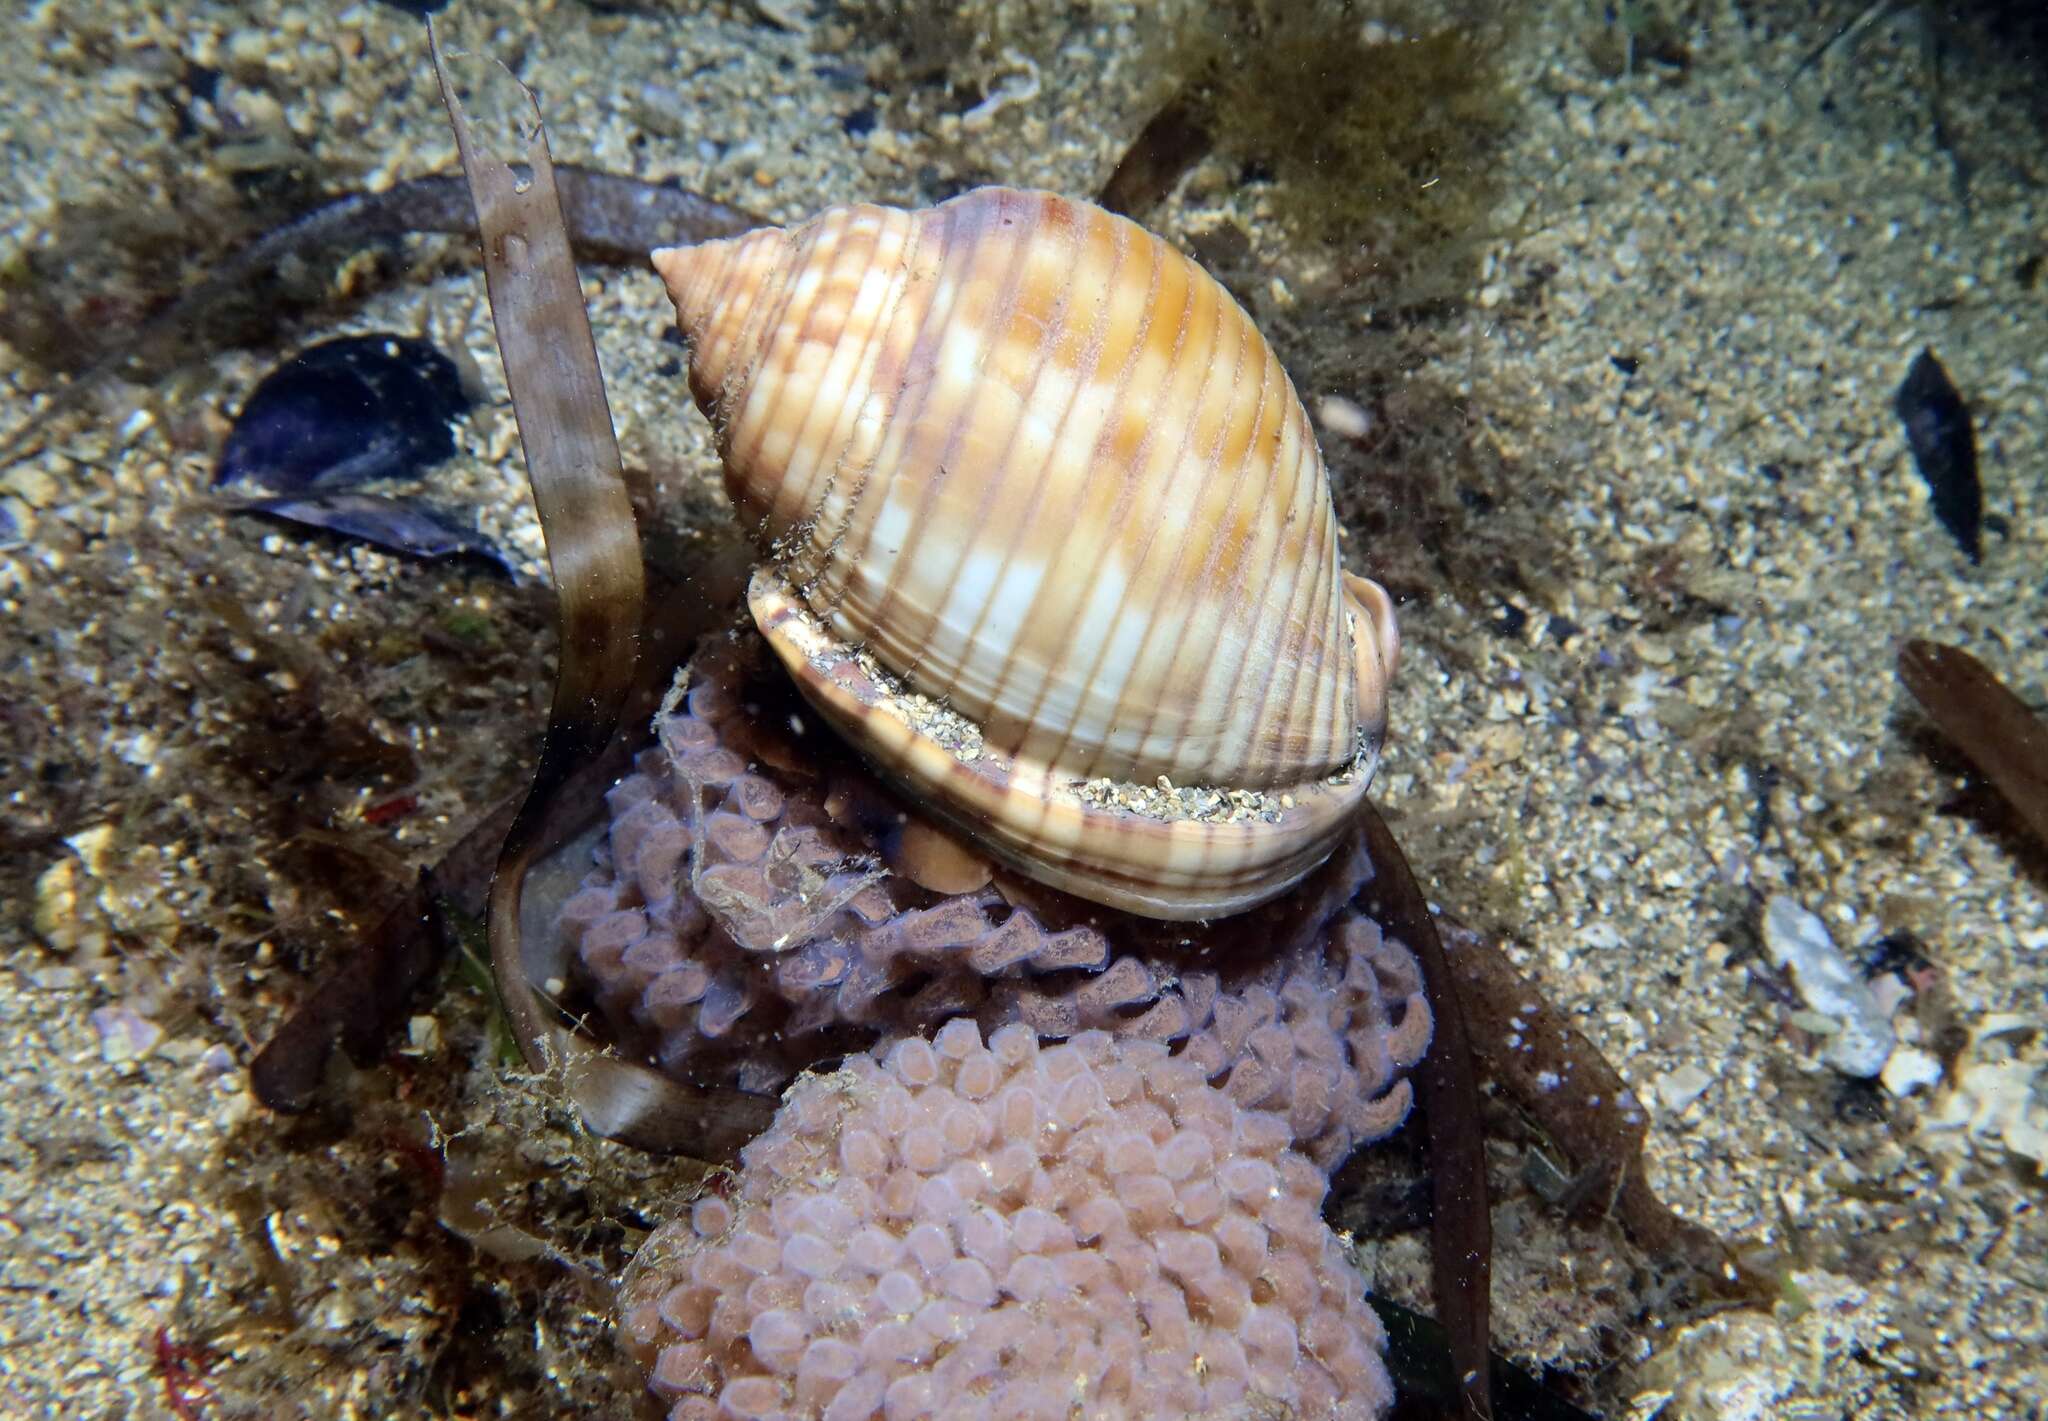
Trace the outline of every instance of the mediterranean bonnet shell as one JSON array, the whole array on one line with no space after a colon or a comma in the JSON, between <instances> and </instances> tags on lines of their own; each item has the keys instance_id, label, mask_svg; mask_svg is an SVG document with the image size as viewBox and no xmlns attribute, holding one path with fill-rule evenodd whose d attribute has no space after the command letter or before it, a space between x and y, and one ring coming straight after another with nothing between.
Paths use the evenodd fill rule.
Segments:
<instances>
[{"instance_id":1,"label":"mediterranean bonnet shell","mask_svg":"<svg viewBox=\"0 0 2048 1421\"><path fill-rule=\"evenodd\" d=\"M767 559L749 588L752 614L810 701L886 774L1018 871L1093 900L1162 918L1209 918L1282 892L1327 857L1365 792L1384 726L1384 695L1399 650L1390 603L1378 586L1342 573L1328 481L1303 408L1268 345L1224 289L1172 246L1102 209L1048 194L989 188L916 212L864 205L832 209L803 224L654 254L691 346L690 386L720 440L730 497Z\"/></svg>"}]
</instances>

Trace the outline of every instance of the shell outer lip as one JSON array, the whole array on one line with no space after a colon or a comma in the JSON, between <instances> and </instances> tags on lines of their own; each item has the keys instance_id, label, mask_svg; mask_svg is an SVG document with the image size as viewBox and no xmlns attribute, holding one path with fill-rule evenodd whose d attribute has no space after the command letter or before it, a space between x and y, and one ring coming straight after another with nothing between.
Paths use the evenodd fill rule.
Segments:
<instances>
[{"instance_id":1,"label":"shell outer lip","mask_svg":"<svg viewBox=\"0 0 2048 1421\"><path fill-rule=\"evenodd\" d=\"M1126 795L987 748L969 733L966 739L931 729L947 715L925 700L905 696L879 667L825 629L777 569L762 566L751 580L747 602L756 624L809 703L897 787L1021 874L1097 903L1165 920L1201 920L1242 911L1286 892L1325 860L1355 819L1376 762L1380 737L1365 732L1353 761L1333 776L1260 792L1254 809L1225 799L1224 813L1171 818L1128 805L1157 805L1162 797L1141 786Z\"/></svg>"}]
</instances>

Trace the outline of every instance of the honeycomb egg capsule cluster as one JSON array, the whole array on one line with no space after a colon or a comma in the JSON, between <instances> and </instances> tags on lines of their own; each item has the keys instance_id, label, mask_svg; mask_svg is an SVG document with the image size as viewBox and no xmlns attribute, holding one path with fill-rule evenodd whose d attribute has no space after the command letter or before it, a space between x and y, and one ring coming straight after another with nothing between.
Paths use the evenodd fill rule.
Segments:
<instances>
[{"instance_id":1,"label":"honeycomb egg capsule cluster","mask_svg":"<svg viewBox=\"0 0 2048 1421\"><path fill-rule=\"evenodd\" d=\"M1374 870L1355 838L1289 899L1193 934L1162 933L1130 916L1039 899L1046 921L995 886L939 895L880 865L887 847L861 823L833 817L834 793L869 781L821 748L776 731L775 697L791 695L758 646L720 644L699 652L656 723L658 742L609 793L610 822L594 868L558 912L557 927L612 1034L625 1049L685 1081L777 1093L806 1066L893 1035L930 1034L951 1017L972 1015L985 1033L1014 1020L1051 1039L1094 1030L1170 1043L1243 1108L1284 1114L1296 1144L1326 1169L1401 1125L1413 1094L1405 1075L1426 1050L1432 1026L1416 960L1357 901Z\"/></svg>"},{"instance_id":2,"label":"honeycomb egg capsule cluster","mask_svg":"<svg viewBox=\"0 0 2048 1421\"><path fill-rule=\"evenodd\" d=\"M651 1238L628 1274L623 1330L677 1421L722 1417L908 1421L920 1417L1377 1417L1391 1404L1378 1323L1364 1301L1364 1285L1321 1216L1325 1173L1295 1148L1283 1117L1241 1107L1165 1044L1091 1031L1046 1047L1021 1023L983 1035L964 1017L925 1039L901 1038L793 1086L773 1127L746 1149L735 1193L706 1196Z\"/></svg>"}]
</instances>

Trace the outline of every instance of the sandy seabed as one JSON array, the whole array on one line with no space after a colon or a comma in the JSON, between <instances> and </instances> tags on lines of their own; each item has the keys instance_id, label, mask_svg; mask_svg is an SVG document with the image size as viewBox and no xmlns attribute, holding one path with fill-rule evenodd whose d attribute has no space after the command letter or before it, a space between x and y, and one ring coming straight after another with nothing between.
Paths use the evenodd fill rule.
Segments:
<instances>
[{"instance_id":1,"label":"sandy seabed","mask_svg":"<svg viewBox=\"0 0 2048 1421\"><path fill-rule=\"evenodd\" d=\"M1897 25L1791 83L1821 30L1791 7L1695 5L1686 65L1604 72L1587 6L1552 4L1517 28L1507 62L1518 100L1499 213L1465 303L1409 335L1418 381L1457 397L1470 441L1524 496L1474 500L1491 546L1529 545L1525 561L1410 586L1394 730L1376 794L1439 902L1495 930L1652 1107L1652 1176L1681 1213L1778 1257L1791 1285L1775 1309L1672 1315L1643 1293L1617 1229L1563 1224L1518 1178L1525 1153L1499 1147L1495 1301L1503 1350L1578 1374L1584 1403L1611 1417L2039 1417L2048 1385L2048 1237L2040 1163L2018 1149L2048 1110L2048 859L1980 794L1966 800L1892 673L1897 644L1918 635L1968 646L2033 699L2048 685L2048 289L2040 132L2022 97L2042 76L1962 35L1951 55L1947 127L1972 172L1967 209L1929 131L1917 48ZM281 1123L250 1100L243 1067L307 980L396 881L523 782L545 706L540 556L479 274L449 239L419 239L395 279L373 261L344 268L331 315L106 399L0 475L10 543L0 554L0 793L6 797L0 1014L0 1413L28 1416L636 1415L638 1385L606 1334L607 1279L697 1172L575 1137L541 1091L500 1081L472 989L425 1003L395 1064L338 1085L335 1109ZM782 4L629 8L458 4L455 43L506 60L541 94L559 158L691 186L783 220L853 198L924 202L975 178L1094 192L1154 103L1132 9L1075 7L1040 58L979 57L1001 111L871 91L887 52L855 12ZM417 22L396 8L39 4L0 52L0 274L91 208L166 212L160 243L288 151L332 188L372 187L454 166ZM373 329L423 334L470 357L487 393L434 487L522 567L524 581L403 559L230 516L208 484L227 416L288 348ZM1819 1062L1824 1025L1768 984L1757 924L1771 895L1797 899L1851 956L1910 931L1930 964L1893 1024L1933 1070L1857 1087ZM626 459L651 475L685 529L715 518L716 461L678 381L666 301L649 273L592 269L585 282ZM1975 567L1930 515L1891 403L1913 355L1931 345L1973 408L1991 527ZM1153 217L1170 237L1239 223L1271 270L1258 295L1304 341L1326 317L1302 303L1265 196L1211 159ZM1356 1245L1378 1289L1427 1309L1425 1244L1416 1233ZM12 352L0 356L12 426L46 379ZM1378 400L1311 360L1303 399ZM1369 452L1332 456L1340 477L1374 477ZM1360 568L1399 557L1352 540Z\"/></svg>"}]
</instances>

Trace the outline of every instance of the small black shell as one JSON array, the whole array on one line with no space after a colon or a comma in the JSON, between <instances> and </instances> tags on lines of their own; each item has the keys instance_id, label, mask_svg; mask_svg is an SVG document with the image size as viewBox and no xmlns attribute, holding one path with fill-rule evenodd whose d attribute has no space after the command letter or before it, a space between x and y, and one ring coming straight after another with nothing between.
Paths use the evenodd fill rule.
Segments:
<instances>
[{"instance_id":1,"label":"small black shell","mask_svg":"<svg viewBox=\"0 0 2048 1421\"><path fill-rule=\"evenodd\" d=\"M448 424L469 406L454 362L427 342L388 333L337 339L305 349L262 379L245 403L226 442L214 483L249 483L287 496L346 489L377 479L412 477L453 455L455 446Z\"/></svg>"},{"instance_id":2,"label":"small black shell","mask_svg":"<svg viewBox=\"0 0 2048 1421\"><path fill-rule=\"evenodd\" d=\"M1979 478L1973 425L1968 406L1930 347L1915 359L1895 396L1895 411L1903 423L1915 465L1929 489L1932 512L1974 564L1982 561L1983 498Z\"/></svg>"}]
</instances>

